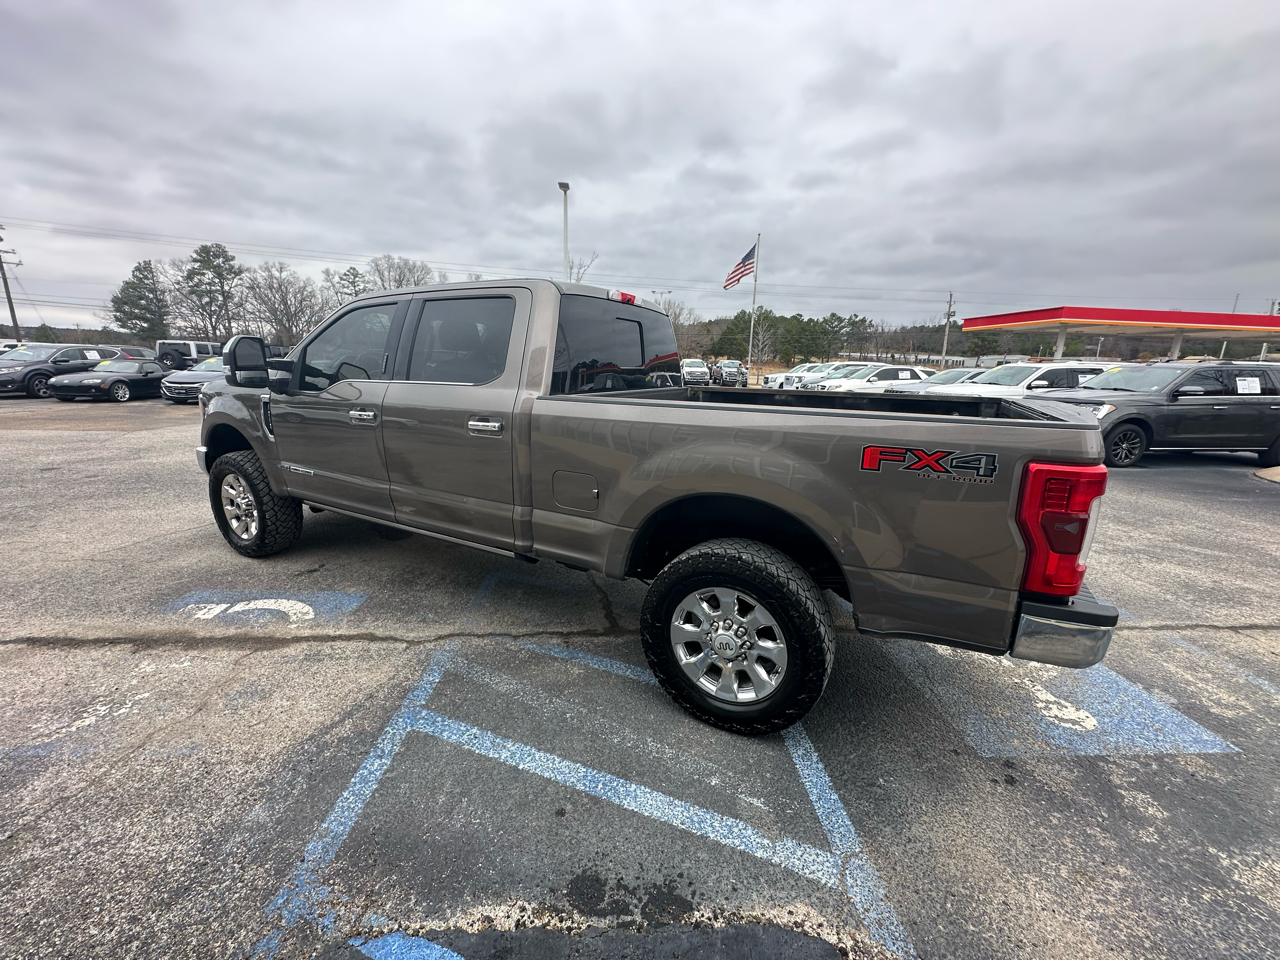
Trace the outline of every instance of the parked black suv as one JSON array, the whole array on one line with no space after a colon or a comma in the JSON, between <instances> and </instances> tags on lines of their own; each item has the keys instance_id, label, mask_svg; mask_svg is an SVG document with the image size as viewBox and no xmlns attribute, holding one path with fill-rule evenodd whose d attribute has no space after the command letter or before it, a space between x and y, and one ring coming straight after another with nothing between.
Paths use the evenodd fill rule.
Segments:
<instances>
[{"instance_id":1,"label":"parked black suv","mask_svg":"<svg viewBox=\"0 0 1280 960\"><path fill-rule=\"evenodd\" d=\"M48 381L56 375L85 372L103 361L118 356L119 350L106 346L27 343L0 356L0 393L16 393L21 391L34 398L46 398L50 396Z\"/></svg>"},{"instance_id":2,"label":"parked black suv","mask_svg":"<svg viewBox=\"0 0 1280 960\"><path fill-rule=\"evenodd\" d=\"M1280 364L1251 362L1154 362L1145 365L1111 368L1077 390L1045 391L1039 397L1086 406L1097 416L1104 434L1106 464L1111 467L1127 467L1136 464L1147 450L1257 451L1263 466L1280 466Z\"/></svg>"}]
</instances>

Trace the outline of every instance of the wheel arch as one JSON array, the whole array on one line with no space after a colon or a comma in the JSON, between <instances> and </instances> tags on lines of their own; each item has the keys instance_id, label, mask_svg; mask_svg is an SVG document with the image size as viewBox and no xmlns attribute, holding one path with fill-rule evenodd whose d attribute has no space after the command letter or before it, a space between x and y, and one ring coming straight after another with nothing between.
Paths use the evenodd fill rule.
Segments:
<instances>
[{"instance_id":1,"label":"wheel arch","mask_svg":"<svg viewBox=\"0 0 1280 960\"><path fill-rule=\"evenodd\" d=\"M205 438L205 470L210 470L217 459L225 454L241 450L256 450L246 435L231 423L216 423L210 428Z\"/></svg>"},{"instance_id":2,"label":"wheel arch","mask_svg":"<svg viewBox=\"0 0 1280 960\"><path fill-rule=\"evenodd\" d=\"M628 544L625 575L647 580L652 579L672 559L696 544L728 536L758 541L778 549L806 569L821 588L832 590L847 600L851 599L848 584L841 566L830 546L805 522L786 510L766 501L748 496L722 493L699 493L683 496L665 503L646 516L636 529Z\"/></svg>"}]
</instances>

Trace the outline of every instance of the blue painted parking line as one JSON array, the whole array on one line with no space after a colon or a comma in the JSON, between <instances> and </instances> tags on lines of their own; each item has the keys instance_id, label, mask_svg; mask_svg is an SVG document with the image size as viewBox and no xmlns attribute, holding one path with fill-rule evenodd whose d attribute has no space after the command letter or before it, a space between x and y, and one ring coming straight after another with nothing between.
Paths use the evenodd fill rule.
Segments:
<instances>
[{"instance_id":1,"label":"blue painted parking line","mask_svg":"<svg viewBox=\"0 0 1280 960\"><path fill-rule=\"evenodd\" d=\"M373 960L464 960L459 954L429 940L405 934L401 932L394 932L386 935L369 938L352 938L349 942Z\"/></svg>"},{"instance_id":2,"label":"blue painted parking line","mask_svg":"<svg viewBox=\"0 0 1280 960\"><path fill-rule=\"evenodd\" d=\"M915 951L890 901L878 872L864 851L859 837L810 739L799 722L783 732L783 737L811 801L827 835L832 851L842 862L842 877L846 893L855 905L873 940L900 956L913 956Z\"/></svg>"},{"instance_id":3,"label":"blue painted parking line","mask_svg":"<svg viewBox=\"0 0 1280 960\"><path fill-rule=\"evenodd\" d=\"M896 665L983 757L1032 757L1228 753L1237 752L1237 748L1137 685L1101 664L1081 671L1050 667L943 648L912 641L886 641L882 647Z\"/></svg>"},{"instance_id":4,"label":"blue painted parking line","mask_svg":"<svg viewBox=\"0 0 1280 960\"><path fill-rule=\"evenodd\" d=\"M189 593L169 604L165 613L194 621L210 621L235 626L268 626L284 622L293 627L340 621L360 606L370 594L362 592L324 591L303 593L217 590L203 590Z\"/></svg>"},{"instance_id":5,"label":"blue painted parking line","mask_svg":"<svg viewBox=\"0 0 1280 960\"><path fill-rule=\"evenodd\" d=\"M655 819L757 857L828 886L837 887L841 873L841 860L832 853L790 839L772 840L745 822L690 804L616 776L570 761L425 709L414 711L413 728L487 757L600 798L647 817Z\"/></svg>"},{"instance_id":6,"label":"blue painted parking line","mask_svg":"<svg viewBox=\"0 0 1280 960\"><path fill-rule=\"evenodd\" d=\"M1164 638L1175 645L1195 655L1213 663L1220 669L1234 677L1250 684L1273 696L1280 696L1280 687L1243 669L1220 655L1207 650L1175 634L1164 634Z\"/></svg>"},{"instance_id":7,"label":"blue painted parking line","mask_svg":"<svg viewBox=\"0 0 1280 960\"><path fill-rule=\"evenodd\" d=\"M629 810L745 852L826 886L842 890L856 907L873 940L898 957L915 958L915 952L809 738L798 725L789 734L788 747L833 849L823 850L785 837L774 841L746 822L702 808L608 773L557 756L426 709L425 704L457 650L456 642L433 657L423 678L413 688L305 850L303 860L268 908L268 923L286 928L307 919L329 934L336 929L332 890L322 882L322 872L330 865L408 733L418 731L618 805ZM349 941L377 960L448 960L455 955L429 940L397 934ZM655 682L651 674L630 664L557 646L522 644L526 649L571 660L648 684ZM255 956L274 957L282 943L283 929L273 930L255 948Z\"/></svg>"},{"instance_id":8,"label":"blue painted parking line","mask_svg":"<svg viewBox=\"0 0 1280 960\"><path fill-rule=\"evenodd\" d=\"M587 652L553 644L524 643L520 645L525 649L577 663L615 674L644 683L656 685L658 681L648 668L637 666Z\"/></svg>"},{"instance_id":9,"label":"blue painted parking line","mask_svg":"<svg viewBox=\"0 0 1280 960\"><path fill-rule=\"evenodd\" d=\"M331 931L337 921L328 905L332 893L320 880L321 873L330 865L412 727L413 712L422 706L434 690L458 646L454 641L434 655L423 675L410 691L328 815L307 844L301 862L268 907L268 923L290 927L303 920L310 920L325 931ZM254 956L274 957L279 949L284 930L276 929L257 944L253 952Z\"/></svg>"}]
</instances>

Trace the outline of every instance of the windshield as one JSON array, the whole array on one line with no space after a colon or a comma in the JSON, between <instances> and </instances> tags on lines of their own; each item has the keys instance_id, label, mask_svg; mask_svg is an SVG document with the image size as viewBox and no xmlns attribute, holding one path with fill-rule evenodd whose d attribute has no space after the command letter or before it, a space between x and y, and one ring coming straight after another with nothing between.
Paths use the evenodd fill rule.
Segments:
<instances>
[{"instance_id":1,"label":"windshield","mask_svg":"<svg viewBox=\"0 0 1280 960\"><path fill-rule=\"evenodd\" d=\"M802 363L791 369L788 373L793 374L805 372L813 365L809 363Z\"/></svg>"},{"instance_id":2,"label":"windshield","mask_svg":"<svg viewBox=\"0 0 1280 960\"><path fill-rule=\"evenodd\" d=\"M929 384L935 384L956 383L972 373L972 368L955 368L940 372L927 378Z\"/></svg>"},{"instance_id":3,"label":"windshield","mask_svg":"<svg viewBox=\"0 0 1280 960\"><path fill-rule=\"evenodd\" d=\"M1113 368L1089 380L1083 385L1090 389L1137 391L1157 391L1167 386L1184 373L1186 369L1161 365L1146 367L1122 367Z\"/></svg>"},{"instance_id":4,"label":"windshield","mask_svg":"<svg viewBox=\"0 0 1280 960\"><path fill-rule=\"evenodd\" d=\"M223 372L223 361L221 357L216 358L203 361L193 367L193 371L219 372Z\"/></svg>"},{"instance_id":5,"label":"windshield","mask_svg":"<svg viewBox=\"0 0 1280 960\"><path fill-rule=\"evenodd\" d=\"M865 380L878 370L883 368L877 367L867 367L844 375L843 379L852 380Z\"/></svg>"},{"instance_id":6,"label":"windshield","mask_svg":"<svg viewBox=\"0 0 1280 960\"><path fill-rule=\"evenodd\" d=\"M1031 365L1011 364L995 368L974 378L971 382L978 383L1000 385L1018 385L1044 368Z\"/></svg>"},{"instance_id":7,"label":"windshield","mask_svg":"<svg viewBox=\"0 0 1280 960\"><path fill-rule=\"evenodd\" d=\"M683 365L693 367L704 367L705 363L700 360L682 360Z\"/></svg>"},{"instance_id":8,"label":"windshield","mask_svg":"<svg viewBox=\"0 0 1280 960\"><path fill-rule=\"evenodd\" d=\"M865 365L847 364L839 366L827 373L823 379L840 379L851 378L856 373L870 368Z\"/></svg>"},{"instance_id":9,"label":"windshield","mask_svg":"<svg viewBox=\"0 0 1280 960\"><path fill-rule=\"evenodd\" d=\"M720 366L725 367L736 367L741 365L741 361L725 360L726 361L721 361Z\"/></svg>"},{"instance_id":10,"label":"windshield","mask_svg":"<svg viewBox=\"0 0 1280 960\"><path fill-rule=\"evenodd\" d=\"M95 371L107 371L125 373L135 373L139 372L139 363L134 361L107 360L97 364L94 368Z\"/></svg>"},{"instance_id":11,"label":"windshield","mask_svg":"<svg viewBox=\"0 0 1280 960\"><path fill-rule=\"evenodd\" d=\"M833 362L831 363L827 363L812 365L805 373L821 373L826 372L837 365Z\"/></svg>"},{"instance_id":12,"label":"windshield","mask_svg":"<svg viewBox=\"0 0 1280 960\"><path fill-rule=\"evenodd\" d=\"M12 350L0 356L0 360L9 361L34 361L46 359L58 348L55 347L27 347Z\"/></svg>"}]
</instances>

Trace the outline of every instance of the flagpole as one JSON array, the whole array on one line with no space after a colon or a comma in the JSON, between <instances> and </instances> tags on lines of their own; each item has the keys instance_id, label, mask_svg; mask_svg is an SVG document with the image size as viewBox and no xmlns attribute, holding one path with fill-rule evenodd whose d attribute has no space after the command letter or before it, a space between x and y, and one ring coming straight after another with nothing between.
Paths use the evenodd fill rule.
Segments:
<instances>
[{"instance_id":1,"label":"flagpole","mask_svg":"<svg viewBox=\"0 0 1280 960\"><path fill-rule=\"evenodd\" d=\"M747 362L749 376L754 372L752 360L754 341L754 325L756 309L757 286L759 271L761 234L758 233L755 249L753 276L753 296L750 327L748 354Z\"/></svg>"}]
</instances>

